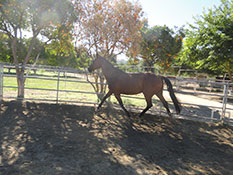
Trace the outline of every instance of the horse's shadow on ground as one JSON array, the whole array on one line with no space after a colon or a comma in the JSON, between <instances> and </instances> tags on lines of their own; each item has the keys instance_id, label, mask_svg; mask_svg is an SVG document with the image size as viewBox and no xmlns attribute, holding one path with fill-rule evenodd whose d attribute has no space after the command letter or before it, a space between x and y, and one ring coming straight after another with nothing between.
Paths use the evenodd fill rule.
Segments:
<instances>
[{"instance_id":1,"label":"horse's shadow on ground","mask_svg":"<svg viewBox=\"0 0 233 175\"><path fill-rule=\"evenodd\" d=\"M142 164L147 164L148 172L151 166L157 168L157 173L162 172L166 172L169 174L186 174L191 171L195 174L200 174L204 172L213 174L225 172L228 173L233 172L233 168L230 167L230 160L233 160L229 154L233 155L233 149L232 145L218 143L219 136L213 131L220 126L211 125L203 123L185 120L181 120L165 117L150 115L145 115L141 120L137 117L139 113L132 113L131 119L125 118L122 121L122 118L118 116L122 116L122 112L107 108L103 113L108 115L102 118L110 122L110 125L118 122L118 127L122 130L124 137L119 139L112 137L107 140L112 143L116 143L124 152L124 154L133 159L132 166L135 170ZM233 142L232 137L230 142ZM216 168L216 163L219 167Z\"/></svg>"}]
</instances>

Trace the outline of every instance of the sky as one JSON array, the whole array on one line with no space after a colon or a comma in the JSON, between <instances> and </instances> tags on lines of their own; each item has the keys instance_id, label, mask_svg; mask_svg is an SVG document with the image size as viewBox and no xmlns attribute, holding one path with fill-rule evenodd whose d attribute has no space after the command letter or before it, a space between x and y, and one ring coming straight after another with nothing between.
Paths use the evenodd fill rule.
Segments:
<instances>
[{"instance_id":1,"label":"sky","mask_svg":"<svg viewBox=\"0 0 233 175\"><path fill-rule=\"evenodd\" d=\"M189 23L193 24L194 22L193 15L195 18L195 16L203 14L204 7L207 11L208 8L214 7L214 5L218 6L220 4L221 0L138 0L140 4L141 4L146 17L148 18L149 26L162 25L167 25L167 26L172 28L175 26L181 27L182 25L188 26L187 23ZM132 0L135 1L137 0Z\"/></svg>"}]
</instances>

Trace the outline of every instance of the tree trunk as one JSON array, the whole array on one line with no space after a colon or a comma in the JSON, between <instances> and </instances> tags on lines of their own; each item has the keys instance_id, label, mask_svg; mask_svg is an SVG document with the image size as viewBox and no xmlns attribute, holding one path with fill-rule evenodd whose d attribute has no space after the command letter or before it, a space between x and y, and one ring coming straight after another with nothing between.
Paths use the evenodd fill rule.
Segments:
<instances>
[{"instance_id":1,"label":"tree trunk","mask_svg":"<svg viewBox=\"0 0 233 175\"><path fill-rule=\"evenodd\" d=\"M22 67L22 68L16 67L17 83L18 87L18 91L17 100L22 100L24 99L24 95L25 89L24 90L25 84L24 69L24 67Z\"/></svg>"},{"instance_id":2,"label":"tree trunk","mask_svg":"<svg viewBox=\"0 0 233 175\"><path fill-rule=\"evenodd\" d=\"M106 90L106 85L103 83L105 83L105 79L103 75L99 74L95 76L99 77L95 79L96 83L95 81L96 84L97 94L98 99L101 101L103 98L105 94Z\"/></svg>"},{"instance_id":3,"label":"tree trunk","mask_svg":"<svg viewBox=\"0 0 233 175\"><path fill-rule=\"evenodd\" d=\"M227 62L226 66L228 75L231 83L233 83L233 78L232 77L233 75L232 74L230 61L228 62ZM231 90L233 91L233 86L231 86Z\"/></svg>"},{"instance_id":4,"label":"tree trunk","mask_svg":"<svg viewBox=\"0 0 233 175\"><path fill-rule=\"evenodd\" d=\"M149 61L149 60L148 58L145 62L145 67L146 65L145 70L146 72L150 72L154 73L154 71L153 62Z\"/></svg>"},{"instance_id":5,"label":"tree trunk","mask_svg":"<svg viewBox=\"0 0 233 175\"><path fill-rule=\"evenodd\" d=\"M233 82L232 73L230 69L228 69L228 75L231 82L232 84Z\"/></svg>"}]
</instances>

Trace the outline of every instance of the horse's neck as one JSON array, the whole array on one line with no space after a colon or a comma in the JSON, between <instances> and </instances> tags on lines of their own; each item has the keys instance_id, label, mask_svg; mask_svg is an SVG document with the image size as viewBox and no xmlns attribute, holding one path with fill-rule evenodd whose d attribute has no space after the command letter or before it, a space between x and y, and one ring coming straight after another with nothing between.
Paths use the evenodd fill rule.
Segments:
<instances>
[{"instance_id":1,"label":"horse's neck","mask_svg":"<svg viewBox=\"0 0 233 175\"><path fill-rule=\"evenodd\" d=\"M117 76L121 76L123 74L127 74L121 70L120 69L113 66L110 62L106 61L103 63L102 70L102 71L104 75L107 80Z\"/></svg>"}]
</instances>

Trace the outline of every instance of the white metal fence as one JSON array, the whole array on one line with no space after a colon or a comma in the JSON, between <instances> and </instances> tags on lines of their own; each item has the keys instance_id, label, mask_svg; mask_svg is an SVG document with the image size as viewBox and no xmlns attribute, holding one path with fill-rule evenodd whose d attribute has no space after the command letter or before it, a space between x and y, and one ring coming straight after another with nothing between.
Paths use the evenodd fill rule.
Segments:
<instances>
[{"instance_id":1,"label":"white metal fence","mask_svg":"<svg viewBox=\"0 0 233 175\"><path fill-rule=\"evenodd\" d=\"M233 123L233 106L232 85L228 82L216 82L215 79L203 79L172 77L170 77L176 93L182 104L183 108L180 115L174 115L177 117L184 117L184 118L209 121L224 121L228 123ZM87 81L86 76L91 76L88 72L72 69L66 69L54 67L43 67L39 66L33 68L26 78L25 89L25 96L24 100L39 101L46 101L60 103L78 103L96 105L98 101L96 94L89 82ZM0 64L0 99L17 99L17 88L16 74L13 66ZM138 95L134 96L123 96L123 100L127 107L133 110L143 109L146 104L142 95ZM165 111L158 99L154 99L153 102L155 105L150 111L153 113L165 113ZM114 105L116 101L113 97L111 100ZM167 91L164 95L168 97ZM169 107L173 108L172 103ZM89 80L93 82L93 79ZM170 105L171 102L168 100Z\"/></svg>"}]
</instances>

